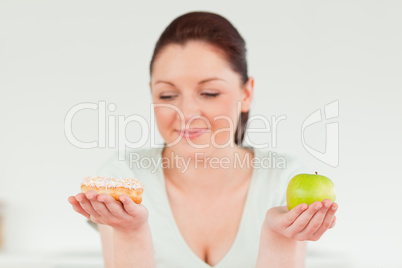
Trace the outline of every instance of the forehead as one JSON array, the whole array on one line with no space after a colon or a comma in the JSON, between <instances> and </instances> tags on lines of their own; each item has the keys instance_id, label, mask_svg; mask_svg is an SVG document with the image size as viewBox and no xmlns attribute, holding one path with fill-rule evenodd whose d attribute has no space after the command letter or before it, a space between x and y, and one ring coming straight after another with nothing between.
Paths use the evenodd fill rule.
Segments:
<instances>
[{"instance_id":1,"label":"forehead","mask_svg":"<svg viewBox=\"0 0 402 268\"><path fill-rule=\"evenodd\" d=\"M201 78L218 76L224 79L232 79L237 75L232 70L223 51L216 47L207 43L199 41L188 41L185 45L173 44L169 44L159 53L154 62L153 68L152 79L154 81L160 79L170 80L188 78L192 78L197 79Z\"/></svg>"}]
</instances>

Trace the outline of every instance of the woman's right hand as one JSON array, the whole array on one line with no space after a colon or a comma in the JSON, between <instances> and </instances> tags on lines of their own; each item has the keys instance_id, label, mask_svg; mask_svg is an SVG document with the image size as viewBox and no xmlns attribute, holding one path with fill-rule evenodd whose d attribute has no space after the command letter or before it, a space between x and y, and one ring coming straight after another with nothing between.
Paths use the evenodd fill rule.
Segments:
<instances>
[{"instance_id":1,"label":"woman's right hand","mask_svg":"<svg viewBox=\"0 0 402 268\"><path fill-rule=\"evenodd\" d=\"M95 190L91 190L85 193L80 193L75 196L71 196L67 199L72 206L74 210L88 219L96 223L108 225L112 227L116 230L125 233L129 233L140 229L147 223L148 217L148 210L141 204L137 204L130 199L127 195L122 195L119 197L122 202L117 201L110 195L104 193L98 194Z\"/></svg>"}]
</instances>

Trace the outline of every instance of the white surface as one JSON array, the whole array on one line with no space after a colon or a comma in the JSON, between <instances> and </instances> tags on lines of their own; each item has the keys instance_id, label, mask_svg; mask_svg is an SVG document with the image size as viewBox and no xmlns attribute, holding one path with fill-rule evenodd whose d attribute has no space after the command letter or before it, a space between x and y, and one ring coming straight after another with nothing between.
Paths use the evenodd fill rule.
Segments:
<instances>
[{"instance_id":1,"label":"white surface","mask_svg":"<svg viewBox=\"0 0 402 268\"><path fill-rule=\"evenodd\" d=\"M167 25L176 17L188 11L205 10L216 12L228 18L237 28L247 42L249 73L256 81L252 114L261 114L269 118L273 115L286 115L287 119L279 124L278 131L277 150L293 152L302 157L316 171L333 179L337 189L338 214L337 226L309 248L323 252L347 251L356 264L378 267L402 266L402 245L401 213L397 212L402 184L400 176L402 124L401 91L402 3L398 1L244 1L238 3L231 1L203 1L195 4L185 1L130 2L68 1L0 1L0 8L0 149L0 161L2 168L0 199L5 203L4 220L4 247L11 252L56 252L88 250L100 251L99 237L68 204L67 197L78 192L80 179L94 172L114 149L79 149L69 144L64 135L64 118L70 108L79 103L105 101L116 104L117 110L109 115L123 115L140 114L149 119L149 63L156 40ZM315 159L302 147L300 135L302 122L313 112L335 100L339 100L339 137L339 167L333 168ZM77 137L90 141L97 138L97 114L87 110L74 120L74 132ZM325 123L313 125L306 132L306 142L314 148L324 148ZM136 141L138 125L132 124L126 132ZM271 137L255 134L254 138L262 143Z\"/></svg>"},{"instance_id":2,"label":"white surface","mask_svg":"<svg viewBox=\"0 0 402 268\"><path fill-rule=\"evenodd\" d=\"M103 267L102 257L100 252L93 252L84 251L80 252L47 253L15 253L0 252L0 267L5 268L85 268L98 268ZM306 268L341 268L380 267L372 264L360 265L354 263L349 253L340 251L331 253L325 252L312 252L310 251L306 260ZM398 266L388 266L386 267L393 268Z\"/></svg>"},{"instance_id":3,"label":"white surface","mask_svg":"<svg viewBox=\"0 0 402 268\"><path fill-rule=\"evenodd\" d=\"M98 268L103 267L102 257L100 252L90 252L78 253L80 252L58 254L52 253L54 254L39 253L35 254L31 253L8 253L2 252L0 255L0 267L9 268L68 268Z\"/></svg>"}]
</instances>

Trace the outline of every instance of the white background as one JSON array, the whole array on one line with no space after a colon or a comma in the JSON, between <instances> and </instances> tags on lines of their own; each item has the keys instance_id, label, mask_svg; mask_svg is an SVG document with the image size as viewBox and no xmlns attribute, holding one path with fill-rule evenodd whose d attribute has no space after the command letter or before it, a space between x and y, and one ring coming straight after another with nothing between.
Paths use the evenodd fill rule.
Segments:
<instances>
[{"instance_id":1,"label":"white background","mask_svg":"<svg viewBox=\"0 0 402 268\"><path fill-rule=\"evenodd\" d=\"M13 256L25 256L27 266L46 262L55 256L69 256L94 257L94 264L99 263L100 242L98 234L86 224L84 218L73 211L67 200L68 196L78 194L81 179L93 173L116 148L80 149L69 143L64 134L64 119L70 108L82 102L116 104L117 110L106 114L114 117L138 114L149 120L150 114L149 64L155 44L163 30L174 18L187 12L199 10L215 12L227 18L236 27L247 43L249 75L255 77L255 95L251 113L267 117L285 115L287 119L279 123L276 150L296 154L313 170L332 178L336 186L339 208L336 228L327 232L319 242L310 242L308 267L402 267L402 240L400 204L402 183L400 173L402 141L401 103L402 97L402 4L398 1L243 1L239 3L231 1L143 1L0 1L0 160L2 172L0 180L0 199L3 205L3 256L0 261L13 263ZM319 161L307 152L301 142L301 125L310 114L337 99L339 103L339 117L329 122L339 122L339 165L335 168ZM98 121L97 111L87 110L75 115L73 122L74 135L84 141L97 141ZM306 143L318 150L325 151L325 121L308 127L305 132ZM132 142L139 139L139 124L133 123L127 127L127 135ZM249 135L256 143L271 142L271 133Z\"/></svg>"}]
</instances>

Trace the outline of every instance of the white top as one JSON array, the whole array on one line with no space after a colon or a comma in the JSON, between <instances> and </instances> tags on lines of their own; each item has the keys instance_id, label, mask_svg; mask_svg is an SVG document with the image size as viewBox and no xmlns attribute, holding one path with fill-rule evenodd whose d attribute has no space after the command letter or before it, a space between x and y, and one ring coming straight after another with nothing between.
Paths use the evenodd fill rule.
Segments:
<instances>
[{"instance_id":1,"label":"white top","mask_svg":"<svg viewBox=\"0 0 402 268\"><path fill-rule=\"evenodd\" d=\"M199 258L187 245L177 226L171 210L166 191L162 163L162 148L127 149L125 160L118 160L117 154L112 157L101 166L96 175L100 176L120 178L132 177L139 180L144 186L143 200L142 204L149 210L149 222L153 240L156 268L208 268L212 267ZM286 191L288 183L293 176L302 173L308 173L303 164L293 156L286 154L280 154L264 149L244 147L255 152L253 172L238 232L229 251L224 257L214 268L250 268L255 267L258 253L260 232L267 210L272 207L286 205Z\"/></svg>"}]
</instances>

